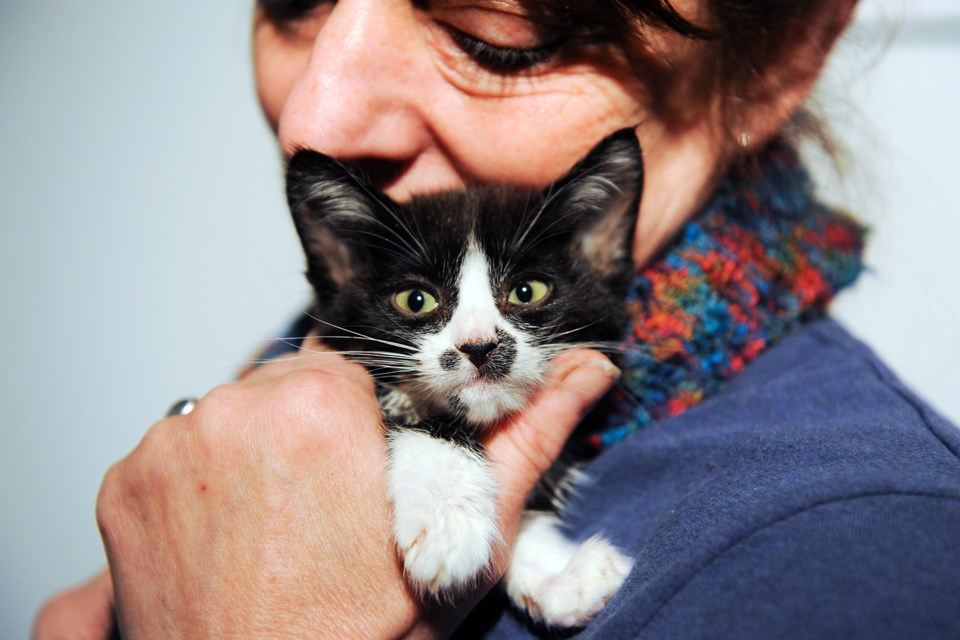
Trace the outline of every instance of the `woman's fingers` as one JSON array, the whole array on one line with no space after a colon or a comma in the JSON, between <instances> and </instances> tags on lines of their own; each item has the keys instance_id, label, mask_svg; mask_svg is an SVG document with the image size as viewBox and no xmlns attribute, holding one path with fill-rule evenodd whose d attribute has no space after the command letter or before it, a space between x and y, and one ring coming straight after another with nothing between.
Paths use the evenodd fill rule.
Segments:
<instances>
[{"instance_id":1,"label":"woman's fingers","mask_svg":"<svg viewBox=\"0 0 960 640\"><path fill-rule=\"evenodd\" d=\"M98 517L114 583L121 630L131 637L389 637L409 628L419 613L419 605L408 591L393 545L383 476L386 453L379 410L369 375L359 366L332 354L306 352L266 364L239 383L221 386L204 396L191 414L164 419L149 431L138 447L107 474L98 501Z\"/></svg>"},{"instance_id":2,"label":"woman's fingers","mask_svg":"<svg viewBox=\"0 0 960 640\"><path fill-rule=\"evenodd\" d=\"M43 607L37 616L31 636L32 640L58 640L64 638L79 640L108 640L113 626L113 589L110 576L107 572L102 572L88 582L51 598Z\"/></svg>"}]
</instances>

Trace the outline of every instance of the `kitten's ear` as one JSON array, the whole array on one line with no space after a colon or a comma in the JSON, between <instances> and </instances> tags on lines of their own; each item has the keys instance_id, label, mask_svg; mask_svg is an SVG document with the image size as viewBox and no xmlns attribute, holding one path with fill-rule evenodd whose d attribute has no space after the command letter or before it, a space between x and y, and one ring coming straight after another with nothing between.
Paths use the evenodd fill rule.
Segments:
<instances>
[{"instance_id":1,"label":"kitten's ear","mask_svg":"<svg viewBox=\"0 0 960 640\"><path fill-rule=\"evenodd\" d=\"M331 286L338 289L354 278L365 262L364 233L377 223L376 212L386 197L380 193L362 177L335 159L315 151L300 150L289 160L286 173L286 188L288 204L299 236L307 257L309 279L320 294L329 291Z\"/></svg>"},{"instance_id":2,"label":"kitten's ear","mask_svg":"<svg viewBox=\"0 0 960 640\"><path fill-rule=\"evenodd\" d=\"M633 129L622 129L605 138L552 187L553 196L549 205L558 215L570 218L574 226L573 250L576 256L604 276L611 276L630 269L633 239L643 187L644 170L641 151Z\"/></svg>"}]
</instances>

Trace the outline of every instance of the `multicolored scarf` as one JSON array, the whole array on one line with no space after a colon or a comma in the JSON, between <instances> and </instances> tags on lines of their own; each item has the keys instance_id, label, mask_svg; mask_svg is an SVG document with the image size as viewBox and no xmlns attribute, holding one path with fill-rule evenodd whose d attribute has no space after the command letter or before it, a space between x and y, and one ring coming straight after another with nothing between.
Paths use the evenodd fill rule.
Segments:
<instances>
[{"instance_id":1,"label":"multicolored scarf","mask_svg":"<svg viewBox=\"0 0 960 640\"><path fill-rule=\"evenodd\" d=\"M771 345L822 314L837 291L853 282L861 271L864 228L851 219L824 206L814 198L811 179L792 148L776 142L759 155L753 171L738 170L721 183L711 200L681 231L653 263L642 270L633 281L626 302L632 321L625 335L620 365L624 371L621 383L604 406L603 425L586 437L588 448L600 451L655 421L681 413L717 391L722 384ZM313 325L305 315L290 327L286 337L271 341L256 360L262 362L298 348L300 339Z\"/></svg>"},{"instance_id":2,"label":"multicolored scarf","mask_svg":"<svg viewBox=\"0 0 960 640\"><path fill-rule=\"evenodd\" d=\"M704 400L768 347L823 313L836 292L855 281L860 272L865 229L848 217L824 206L813 197L812 180L792 148L776 142L759 155L753 171L739 171L724 180L706 207L685 226L673 243L635 277L626 301L632 320L624 339L622 385L613 393L604 426L587 438L591 448L600 451L651 423L680 413Z\"/></svg>"}]
</instances>

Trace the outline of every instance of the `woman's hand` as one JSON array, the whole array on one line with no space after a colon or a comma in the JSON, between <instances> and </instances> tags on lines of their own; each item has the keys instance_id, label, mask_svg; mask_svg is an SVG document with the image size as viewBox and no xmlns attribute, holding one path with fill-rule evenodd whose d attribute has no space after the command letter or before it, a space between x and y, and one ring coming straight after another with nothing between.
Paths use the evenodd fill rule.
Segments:
<instances>
[{"instance_id":1,"label":"woman's hand","mask_svg":"<svg viewBox=\"0 0 960 640\"><path fill-rule=\"evenodd\" d=\"M114 585L121 632L129 637L356 637L441 636L447 634L492 584L482 585L455 608L426 611L406 586L392 538L384 476L386 448L371 379L362 367L321 351L318 342L309 342L301 353L265 365L240 382L213 390L190 415L167 418L153 427L133 453L113 467L104 480L97 511ZM501 485L501 518L508 543L512 540L526 496L557 455L571 429L614 380L617 372L601 354L576 350L557 357L548 382L529 409L498 429L486 443ZM505 567L505 553L495 559L498 576Z\"/></svg>"},{"instance_id":2,"label":"woman's hand","mask_svg":"<svg viewBox=\"0 0 960 640\"><path fill-rule=\"evenodd\" d=\"M47 601L37 615L31 636L32 640L60 640L67 637L73 640L104 640L109 639L114 622L113 613L114 600L110 573L102 572L89 581L81 585L59 594Z\"/></svg>"}]
</instances>

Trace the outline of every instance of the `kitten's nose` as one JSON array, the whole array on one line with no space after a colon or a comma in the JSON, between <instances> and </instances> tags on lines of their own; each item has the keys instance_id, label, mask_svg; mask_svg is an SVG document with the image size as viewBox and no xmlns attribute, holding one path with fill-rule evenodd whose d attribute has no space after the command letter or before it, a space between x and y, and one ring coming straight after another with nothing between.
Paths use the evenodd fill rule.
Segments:
<instances>
[{"instance_id":1,"label":"kitten's nose","mask_svg":"<svg viewBox=\"0 0 960 640\"><path fill-rule=\"evenodd\" d=\"M491 351L495 349L499 343L496 341L490 341L481 343L473 342L465 343L457 346L458 350L467 355L471 362L477 367L483 365Z\"/></svg>"}]
</instances>

